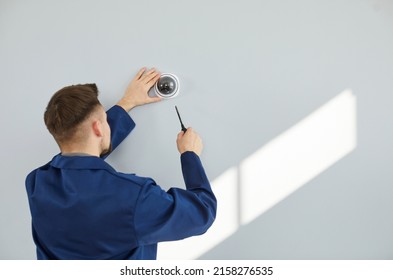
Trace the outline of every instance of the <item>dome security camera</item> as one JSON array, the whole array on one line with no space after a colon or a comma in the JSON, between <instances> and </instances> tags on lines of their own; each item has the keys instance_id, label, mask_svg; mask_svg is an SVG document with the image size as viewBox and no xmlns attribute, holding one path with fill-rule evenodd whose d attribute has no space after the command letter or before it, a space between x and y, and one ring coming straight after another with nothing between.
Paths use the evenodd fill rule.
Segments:
<instances>
[{"instance_id":1,"label":"dome security camera","mask_svg":"<svg viewBox=\"0 0 393 280\"><path fill-rule=\"evenodd\" d=\"M167 99L172 98L178 95L180 87L179 79L173 74L167 73L163 73L155 85L155 91L157 95L163 98Z\"/></svg>"}]
</instances>

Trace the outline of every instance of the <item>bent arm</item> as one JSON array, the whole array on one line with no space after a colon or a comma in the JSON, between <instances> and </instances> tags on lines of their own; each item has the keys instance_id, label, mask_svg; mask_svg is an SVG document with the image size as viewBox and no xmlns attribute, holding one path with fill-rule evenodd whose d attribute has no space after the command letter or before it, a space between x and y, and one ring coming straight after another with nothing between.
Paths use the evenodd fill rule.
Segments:
<instances>
[{"instance_id":1,"label":"bent arm","mask_svg":"<svg viewBox=\"0 0 393 280\"><path fill-rule=\"evenodd\" d=\"M148 92L150 89L159 78L159 73L153 68L146 72L146 68L142 68L130 82L123 96L116 105L107 111L107 120L111 129L111 137L112 151L125 139L135 126L135 124L128 114L129 111L135 107L142 105L160 101L162 99L158 97L149 97ZM110 154L107 154L101 158L105 158Z\"/></svg>"},{"instance_id":2,"label":"bent arm","mask_svg":"<svg viewBox=\"0 0 393 280\"><path fill-rule=\"evenodd\" d=\"M111 130L111 139L112 149L114 150L129 134L135 127L135 123L126 111L122 107L115 105L107 111L107 120ZM106 156L103 158L106 158L107 154Z\"/></svg>"},{"instance_id":3,"label":"bent arm","mask_svg":"<svg viewBox=\"0 0 393 280\"><path fill-rule=\"evenodd\" d=\"M194 152L186 152L181 155L181 159L183 174L187 190L176 188L172 188L166 192L152 182L144 186L138 199L138 203L135 215L135 228L140 245L145 245L165 241L179 240L184 238L202 234L211 226L215 219L217 207L217 202L199 158Z\"/></svg>"},{"instance_id":4,"label":"bent arm","mask_svg":"<svg viewBox=\"0 0 393 280\"><path fill-rule=\"evenodd\" d=\"M135 126L135 124L128 114L129 111L135 107L142 105L160 101L162 99L158 97L149 97L148 92L150 89L159 78L159 73L153 68L146 72L146 68L142 68L130 82L123 96L116 105L107 111L107 120L111 129L111 137L112 151L125 139ZM106 154L103 158L105 158L110 154Z\"/></svg>"}]
</instances>

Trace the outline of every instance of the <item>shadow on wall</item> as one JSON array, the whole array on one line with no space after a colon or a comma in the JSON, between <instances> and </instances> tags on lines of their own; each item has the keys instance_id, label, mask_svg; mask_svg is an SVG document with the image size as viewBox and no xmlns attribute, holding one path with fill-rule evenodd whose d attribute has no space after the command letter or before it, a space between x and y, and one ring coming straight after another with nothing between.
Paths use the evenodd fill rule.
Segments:
<instances>
[{"instance_id":1,"label":"shadow on wall","mask_svg":"<svg viewBox=\"0 0 393 280\"><path fill-rule=\"evenodd\" d=\"M250 223L311 180L320 174L355 149L357 141L356 108L356 98L350 90L345 90L295 125L259 149L239 163L239 165L228 169L211 183L218 199L219 205L216 221L206 234L180 241L160 243L158 259L196 259L238 231L241 227Z\"/></svg>"}]
</instances>

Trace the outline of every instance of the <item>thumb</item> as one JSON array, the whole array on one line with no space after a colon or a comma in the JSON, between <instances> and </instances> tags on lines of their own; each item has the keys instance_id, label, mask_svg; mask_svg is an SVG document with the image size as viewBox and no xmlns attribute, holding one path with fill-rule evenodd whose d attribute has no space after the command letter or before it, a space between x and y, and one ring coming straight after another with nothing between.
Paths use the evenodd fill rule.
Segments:
<instances>
[{"instance_id":1,"label":"thumb","mask_svg":"<svg viewBox=\"0 0 393 280\"><path fill-rule=\"evenodd\" d=\"M161 101L163 99L160 97L157 96L153 97L149 97L148 102L148 103L152 103Z\"/></svg>"},{"instance_id":2,"label":"thumb","mask_svg":"<svg viewBox=\"0 0 393 280\"><path fill-rule=\"evenodd\" d=\"M184 132L182 131L180 131L177 136L177 140L179 140L184 136Z\"/></svg>"}]
</instances>

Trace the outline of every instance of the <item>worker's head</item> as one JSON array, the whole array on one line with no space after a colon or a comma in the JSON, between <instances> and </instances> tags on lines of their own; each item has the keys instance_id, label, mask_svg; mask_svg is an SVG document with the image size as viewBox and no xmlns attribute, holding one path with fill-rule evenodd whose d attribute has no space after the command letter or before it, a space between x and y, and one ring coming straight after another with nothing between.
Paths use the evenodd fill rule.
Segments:
<instances>
[{"instance_id":1,"label":"worker's head","mask_svg":"<svg viewBox=\"0 0 393 280\"><path fill-rule=\"evenodd\" d=\"M44 121L49 131L53 136L61 149L72 146L83 147L83 145L91 145L103 155L111 151L110 130L105 111L98 99L98 90L96 84L85 84L83 85L74 85L65 87L55 93L49 102L44 115Z\"/></svg>"}]
</instances>

